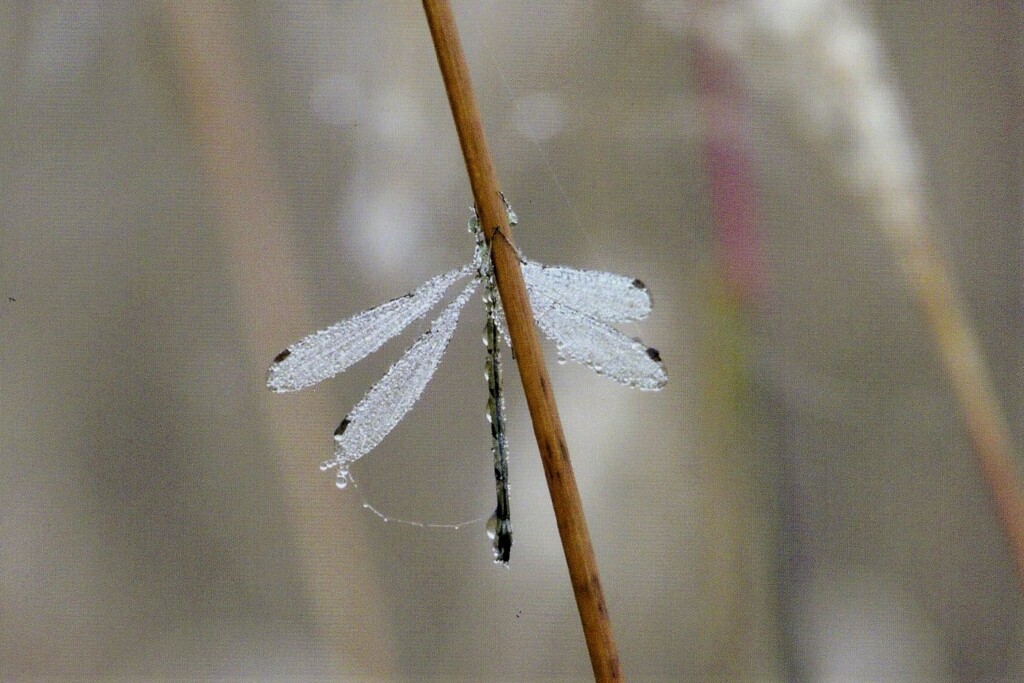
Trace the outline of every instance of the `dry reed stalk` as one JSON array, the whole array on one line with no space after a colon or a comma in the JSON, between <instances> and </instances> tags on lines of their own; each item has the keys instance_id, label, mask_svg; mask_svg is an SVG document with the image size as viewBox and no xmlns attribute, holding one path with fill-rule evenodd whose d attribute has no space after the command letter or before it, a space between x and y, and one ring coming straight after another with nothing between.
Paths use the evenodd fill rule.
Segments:
<instances>
[{"instance_id":1,"label":"dry reed stalk","mask_svg":"<svg viewBox=\"0 0 1024 683\"><path fill-rule=\"evenodd\" d=\"M556 405L534 324L517 254L511 243L512 237L453 15L448 0L423 0L424 7L456 126L479 216L491 249L496 278L553 505L562 544L595 677L599 681L622 680L621 668L600 581L598 569Z\"/></svg>"}]
</instances>

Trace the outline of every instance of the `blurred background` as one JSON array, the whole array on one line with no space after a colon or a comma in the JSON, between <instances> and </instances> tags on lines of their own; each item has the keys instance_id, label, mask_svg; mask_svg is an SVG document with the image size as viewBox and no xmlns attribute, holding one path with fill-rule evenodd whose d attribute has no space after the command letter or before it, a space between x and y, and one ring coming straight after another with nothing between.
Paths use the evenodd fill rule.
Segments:
<instances>
[{"instance_id":1,"label":"blurred background","mask_svg":"<svg viewBox=\"0 0 1024 683\"><path fill-rule=\"evenodd\" d=\"M507 362L514 542L510 567L495 567L482 521L447 531L378 520L362 503L400 519L452 524L490 515L494 502L483 376L482 305L470 304L442 365L416 408L378 448L352 468L360 489L339 491L317 464L331 456L333 428L430 319L335 379L297 394L273 394L264 386L270 359L306 334L388 299L470 259L469 188L421 5L412 1L156 2L43 0L0 4L0 677L6 680L329 679L588 680L590 668L518 376ZM500 180L520 219L516 242L534 260L638 276L653 291L654 315L626 331L659 348L671 380L662 393L635 393L574 364L550 366L627 677L637 680L780 681L1010 681L1024 679L1024 613L1013 558L981 476L949 374L911 281L913 245L931 244L943 255L992 376L1015 446L1024 435L1021 261L1023 9L1015 2L797 0L718 2L580 0L536 3L454 2Z\"/></svg>"}]
</instances>

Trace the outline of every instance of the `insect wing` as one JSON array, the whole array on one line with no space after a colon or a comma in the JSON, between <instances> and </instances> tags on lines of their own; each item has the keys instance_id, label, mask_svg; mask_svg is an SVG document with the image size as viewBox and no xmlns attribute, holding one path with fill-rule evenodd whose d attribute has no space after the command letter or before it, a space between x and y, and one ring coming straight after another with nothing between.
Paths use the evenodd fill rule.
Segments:
<instances>
[{"instance_id":1,"label":"insect wing","mask_svg":"<svg viewBox=\"0 0 1024 683\"><path fill-rule=\"evenodd\" d=\"M651 312L651 299L645 285L639 280L607 272L575 269L563 266L546 266L527 259L521 266L527 288L592 318L609 323L633 321L643 319Z\"/></svg>"},{"instance_id":2,"label":"insect wing","mask_svg":"<svg viewBox=\"0 0 1024 683\"><path fill-rule=\"evenodd\" d=\"M560 356L585 364L597 372L625 385L643 390L655 391L664 387L667 382L667 376L657 351L625 335L606 324L550 298L535 290L530 293L531 305L538 325L545 335L555 342Z\"/></svg>"},{"instance_id":3,"label":"insect wing","mask_svg":"<svg viewBox=\"0 0 1024 683\"><path fill-rule=\"evenodd\" d=\"M378 445L408 412L420 397L426 385L434 373L454 333L461 310L475 290L479 280L475 279L451 302L433 322L430 329L422 335L417 340L357 404L335 433L335 459L324 465L338 467L339 486L344 486L348 464L364 455Z\"/></svg>"},{"instance_id":4,"label":"insect wing","mask_svg":"<svg viewBox=\"0 0 1024 683\"><path fill-rule=\"evenodd\" d=\"M310 386L339 373L376 350L436 305L453 283L474 271L470 265L433 278L406 295L392 300L347 319L307 337L280 354L270 366L267 385L271 389L279 392L294 391Z\"/></svg>"}]
</instances>

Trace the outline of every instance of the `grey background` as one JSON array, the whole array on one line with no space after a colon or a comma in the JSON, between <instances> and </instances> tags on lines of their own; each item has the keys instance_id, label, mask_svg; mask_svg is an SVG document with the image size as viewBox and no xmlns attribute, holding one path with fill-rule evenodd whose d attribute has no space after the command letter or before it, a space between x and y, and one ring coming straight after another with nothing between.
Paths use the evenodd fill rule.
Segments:
<instances>
[{"instance_id":1,"label":"grey background","mask_svg":"<svg viewBox=\"0 0 1024 683\"><path fill-rule=\"evenodd\" d=\"M136 3L112 2L11 2L0 5L0 672L4 679L278 678L537 680L587 679L589 666L517 375L508 373L515 544L509 569L494 568L481 522L450 532L382 522L361 507L362 498L395 517L453 524L488 514L494 505L484 407L482 306L470 305L444 362L420 403L387 440L353 469L360 491L338 492L316 465L330 456L332 428L413 338L408 335L313 391L275 396L263 386L270 358L309 332L397 295L471 258L465 226L471 197L421 7L415 2ZM661 350L671 381L661 394L632 393L578 366L550 364L626 673L634 680L1018 680L1023 674L1020 592L933 347L890 250L863 210L787 132L784 113L752 89L749 112L768 286L758 312L731 340L747 350L748 388L733 404L713 399L721 329L693 62L695 7L684 2L459 3L457 15L500 178L521 219L516 241L533 259L640 276L654 293L655 314L630 330ZM888 58L920 156L937 239L961 288L1019 445L1022 422L1020 240L1021 182L1021 9L1014 3L871 3L866 14ZM240 101L248 114L226 130L202 129L212 110ZM194 46L233 82L197 84Z\"/></svg>"}]
</instances>

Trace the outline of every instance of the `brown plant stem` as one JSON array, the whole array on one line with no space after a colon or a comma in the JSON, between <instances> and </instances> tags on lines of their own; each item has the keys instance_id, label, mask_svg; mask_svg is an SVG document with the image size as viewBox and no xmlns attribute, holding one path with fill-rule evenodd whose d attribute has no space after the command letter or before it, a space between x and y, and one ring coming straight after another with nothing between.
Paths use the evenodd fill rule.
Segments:
<instances>
[{"instance_id":1,"label":"brown plant stem","mask_svg":"<svg viewBox=\"0 0 1024 683\"><path fill-rule=\"evenodd\" d=\"M533 317L504 207L452 11L448 0L424 0L423 4L455 122L478 213L491 250L497 282L553 505L554 511L595 677L600 681L621 680L620 664L600 581L598 569L549 378L533 322Z\"/></svg>"}]
</instances>

